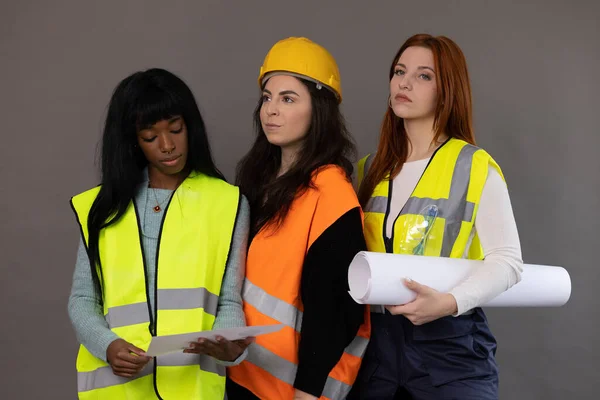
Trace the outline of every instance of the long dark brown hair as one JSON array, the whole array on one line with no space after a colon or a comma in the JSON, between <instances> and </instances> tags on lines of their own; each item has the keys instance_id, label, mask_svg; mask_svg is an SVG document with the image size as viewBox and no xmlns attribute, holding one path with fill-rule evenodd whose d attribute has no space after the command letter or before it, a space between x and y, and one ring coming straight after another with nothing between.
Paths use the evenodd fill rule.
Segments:
<instances>
[{"instance_id":1,"label":"long dark brown hair","mask_svg":"<svg viewBox=\"0 0 600 400\"><path fill-rule=\"evenodd\" d=\"M320 168L327 165L336 165L342 168L350 181L353 169L352 160L356 152L355 145L347 129L336 98L332 91L325 89L317 89L315 83L303 79L299 79L308 89L311 99L312 112L310 126L297 159L288 171L277 178L281 163L281 148L268 142L261 123L260 114L262 103L262 95L254 112L254 124L256 139L251 149L237 165L236 183L248 199L251 210L251 237L266 226L278 228L284 220L294 199L303 193L310 187L313 174Z\"/></svg>"},{"instance_id":2,"label":"long dark brown hair","mask_svg":"<svg viewBox=\"0 0 600 400\"><path fill-rule=\"evenodd\" d=\"M435 37L427 34L418 34L411 37L403 44L395 55L389 71L389 80L393 77L396 64L404 51L408 48L414 46L424 47L431 50L433 54L438 94L434 122L434 143L443 133L453 138L461 139L471 144L475 144L472 125L472 104L471 91L466 61L463 53L456 43L444 36ZM365 207L377 184L386 178L389 172L389 179L393 179L401 170L408 156L408 139L402 118L397 117L388 105L382 124L378 148L372 163L361 184L358 196L361 206Z\"/></svg>"}]
</instances>

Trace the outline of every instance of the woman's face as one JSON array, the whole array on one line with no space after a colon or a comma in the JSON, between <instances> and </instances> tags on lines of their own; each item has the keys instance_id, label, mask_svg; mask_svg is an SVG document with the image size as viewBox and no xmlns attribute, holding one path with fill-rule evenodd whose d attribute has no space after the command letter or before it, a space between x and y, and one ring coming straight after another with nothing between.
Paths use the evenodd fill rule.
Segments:
<instances>
[{"instance_id":1,"label":"woman's face","mask_svg":"<svg viewBox=\"0 0 600 400\"><path fill-rule=\"evenodd\" d=\"M307 87L297 78L287 75L277 75L270 78L264 87L260 115L261 124L269 143L286 149L299 150L310 127L312 112L312 106L310 94Z\"/></svg>"},{"instance_id":2,"label":"woman's face","mask_svg":"<svg viewBox=\"0 0 600 400\"><path fill-rule=\"evenodd\" d=\"M425 119L434 117L437 104L437 92L436 73L434 69L434 60L432 51L428 48L413 46L415 47L408 47L401 55L394 68L394 74L390 82L390 103L395 115L404 119Z\"/></svg>"},{"instance_id":3,"label":"woman's face","mask_svg":"<svg viewBox=\"0 0 600 400\"><path fill-rule=\"evenodd\" d=\"M138 144L149 164L149 168L164 175L175 175L181 173L184 169L187 161L188 147L187 128L182 116L175 116L171 118L159 121L150 126L144 127L137 132L137 138Z\"/></svg>"}]
</instances>

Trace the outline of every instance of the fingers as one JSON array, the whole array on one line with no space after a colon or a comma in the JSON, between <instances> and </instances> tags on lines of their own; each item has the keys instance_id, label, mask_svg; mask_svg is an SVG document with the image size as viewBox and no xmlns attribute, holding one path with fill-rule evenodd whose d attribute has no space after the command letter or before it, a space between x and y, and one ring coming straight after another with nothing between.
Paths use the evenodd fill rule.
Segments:
<instances>
[{"instance_id":1,"label":"fingers","mask_svg":"<svg viewBox=\"0 0 600 400\"><path fill-rule=\"evenodd\" d=\"M219 338L219 343L222 347L222 351L220 359L226 361L233 361L241 355L248 344L244 341L241 345L237 343L227 340L223 338Z\"/></svg>"},{"instance_id":2,"label":"fingers","mask_svg":"<svg viewBox=\"0 0 600 400\"><path fill-rule=\"evenodd\" d=\"M203 339L199 339L197 346L198 347L200 348L208 354L216 354L219 352L220 348L219 344L216 343L208 339L202 338Z\"/></svg>"},{"instance_id":3,"label":"fingers","mask_svg":"<svg viewBox=\"0 0 600 400\"><path fill-rule=\"evenodd\" d=\"M123 377L130 378L138 374L151 359L151 357L146 356L143 350L119 338L109 345L109 349L107 351L107 358L114 374Z\"/></svg>"},{"instance_id":4,"label":"fingers","mask_svg":"<svg viewBox=\"0 0 600 400\"><path fill-rule=\"evenodd\" d=\"M119 366L112 365L113 374L115 375L124 377L129 378L136 376L143 368L143 366L141 367L135 368L117 367Z\"/></svg>"},{"instance_id":5,"label":"fingers","mask_svg":"<svg viewBox=\"0 0 600 400\"><path fill-rule=\"evenodd\" d=\"M402 315L410 321L414 325L420 325L423 323L422 316L420 316L418 311L412 303L409 303L405 305L393 306L386 306L385 308L393 315Z\"/></svg>"},{"instance_id":6,"label":"fingers","mask_svg":"<svg viewBox=\"0 0 600 400\"><path fill-rule=\"evenodd\" d=\"M427 294L436 293L438 292L434 289L428 286L421 284L420 283L409 278L405 278L403 281L404 285L409 289L413 291L418 294Z\"/></svg>"},{"instance_id":7,"label":"fingers","mask_svg":"<svg viewBox=\"0 0 600 400\"><path fill-rule=\"evenodd\" d=\"M118 359L131 364L137 367L140 365L145 365L150 359L150 357L144 356L140 356L126 352L120 352L118 355Z\"/></svg>"},{"instance_id":8,"label":"fingers","mask_svg":"<svg viewBox=\"0 0 600 400\"><path fill-rule=\"evenodd\" d=\"M422 285L415 281L410 278L404 278L403 281L404 285L409 289L414 291L418 293L422 287Z\"/></svg>"},{"instance_id":9,"label":"fingers","mask_svg":"<svg viewBox=\"0 0 600 400\"><path fill-rule=\"evenodd\" d=\"M384 307L393 315L403 315L407 316L413 313L414 312L414 308L411 303L408 303L404 305L389 305Z\"/></svg>"},{"instance_id":10,"label":"fingers","mask_svg":"<svg viewBox=\"0 0 600 400\"><path fill-rule=\"evenodd\" d=\"M112 365L116 368L125 369L129 369L136 370L140 368L140 365L135 363L130 362L126 360L119 358L117 358L113 363Z\"/></svg>"},{"instance_id":11,"label":"fingers","mask_svg":"<svg viewBox=\"0 0 600 400\"><path fill-rule=\"evenodd\" d=\"M196 354L204 354L204 352L196 347L194 343L191 343L189 347L183 350L183 353Z\"/></svg>"},{"instance_id":12,"label":"fingers","mask_svg":"<svg viewBox=\"0 0 600 400\"><path fill-rule=\"evenodd\" d=\"M248 337L246 338L233 341L233 343L234 343L241 348L244 349L254 342L256 340L255 337Z\"/></svg>"},{"instance_id":13,"label":"fingers","mask_svg":"<svg viewBox=\"0 0 600 400\"><path fill-rule=\"evenodd\" d=\"M212 341L206 338L199 338L197 342L190 343L190 347L184 350L184 353L203 354L222 360L229 361L236 359L247 347L255 341L255 337L248 337L248 338L230 341L218 335L215 339L217 341Z\"/></svg>"},{"instance_id":14,"label":"fingers","mask_svg":"<svg viewBox=\"0 0 600 400\"><path fill-rule=\"evenodd\" d=\"M214 341L209 340L205 340L205 345L210 351L217 352L221 350L227 349L228 345L232 342L230 342L222 337L218 336L217 336Z\"/></svg>"},{"instance_id":15,"label":"fingers","mask_svg":"<svg viewBox=\"0 0 600 400\"><path fill-rule=\"evenodd\" d=\"M403 306L386 306L385 308L393 315L399 315L403 314Z\"/></svg>"},{"instance_id":16,"label":"fingers","mask_svg":"<svg viewBox=\"0 0 600 400\"><path fill-rule=\"evenodd\" d=\"M216 358L219 352L219 348L217 344L207 339L203 338L199 338L197 342L191 342L189 348L184 350L185 353L204 354L209 355Z\"/></svg>"},{"instance_id":17,"label":"fingers","mask_svg":"<svg viewBox=\"0 0 600 400\"><path fill-rule=\"evenodd\" d=\"M402 315L410 321L414 325L421 325L422 323L420 318L415 312L411 310L406 306L386 306L386 309L393 315Z\"/></svg>"},{"instance_id":18,"label":"fingers","mask_svg":"<svg viewBox=\"0 0 600 400\"><path fill-rule=\"evenodd\" d=\"M236 343L219 336L216 336L217 343L212 342L211 344L214 348L214 351L218 354L217 358L227 361L231 361L238 357L243 351L242 347Z\"/></svg>"},{"instance_id":19,"label":"fingers","mask_svg":"<svg viewBox=\"0 0 600 400\"><path fill-rule=\"evenodd\" d=\"M183 350L184 353L203 354L204 354L203 347L198 343L194 342L190 342L189 345L189 347Z\"/></svg>"},{"instance_id":20,"label":"fingers","mask_svg":"<svg viewBox=\"0 0 600 400\"><path fill-rule=\"evenodd\" d=\"M225 341L221 342L225 345L225 355L228 359L233 360L237 359L254 340L253 336L252 338L246 338L241 340L233 341Z\"/></svg>"},{"instance_id":21,"label":"fingers","mask_svg":"<svg viewBox=\"0 0 600 400\"><path fill-rule=\"evenodd\" d=\"M135 375L136 374L120 372L113 370L113 373L114 375L126 378L133 378Z\"/></svg>"},{"instance_id":22,"label":"fingers","mask_svg":"<svg viewBox=\"0 0 600 400\"><path fill-rule=\"evenodd\" d=\"M136 355L146 357L146 355L145 351L133 345L134 344L129 344L128 348L129 352L136 354Z\"/></svg>"},{"instance_id":23,"label":"fingers","mask_svg":"<svg viewBox=\"0 0 600 400\"><path fill-rule=\"evenodd\" d=\"M130 378L138 374L144 367L147 363L150 358L148 357L143 357L132 355L128 353L120 353L115 361L111 365L114 375Z\"/></svg>"},{"instance_id":24,"label":"fingers","mask_svg":"<svg viewBox=\"0 0 600 400\"><path fill-rule=\"evenodd\" d=\"M220 336L215 337L216 342L205 338L201 338L196 342L192 343L192 347L187 352L205 354L217 359L227 361L231 361L237 358L252 341L246 339L238 341L230 341Z\"/></svg>"}]
</instances>

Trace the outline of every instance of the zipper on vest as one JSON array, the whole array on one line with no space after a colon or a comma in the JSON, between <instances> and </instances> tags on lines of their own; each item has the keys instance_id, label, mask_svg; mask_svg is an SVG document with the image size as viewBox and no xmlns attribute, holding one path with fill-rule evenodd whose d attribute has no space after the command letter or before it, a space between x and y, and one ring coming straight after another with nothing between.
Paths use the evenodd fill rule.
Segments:
<instances>
[{"instance_id":1,"label":"zipper on vest","mask_svg":"<svg viewBox=\"0 0 600 400\"><path fill-rule=\"evenodd\" d=\"M153 328L151 332L152 336L157 336L158 314L157 310L159 306L157 293L158 287L158 279L159 281L158 269L160 246L164 224L169 207L174 196L176 191L173 191L169 200L165 207L160 226L159 231L157 242L155 264L155 276L153 292L155 305L154 310L154 316L151 315L151 321L153 321ZM163 400L159 392L157 382L157 359L155 356L154 360L153 371L153 380L154 390L156 395L158 399Z\"/></svg>"},{"instance_id":2,"label":"zipper on vest","mask_svg":"<svg viewBox=\"0 0 600 400\"><path fill-rule=\"evenodd\" d=\"M152 312L149 295L149 288L147 272L147 266L143 242L142 232L138 208L134 198L133 203L137 222L139 239L140 246L142 257L144 274L146 293L146 298L148 310L149 320L148 330L152 336L156 336L156 327L154 314ZM163 400L158 391L156 383L156 376L157 368L156 357L152 360L153 366L153 380L155 393L160 400ZM155 294L155 310L157 307L157 299ZM157 275L154 280L157 282ZM154 287L156 288L156 282ZM162 224L161 229L162 231Z\"/></svg>"},{"instance_id":3,"label":"zipper on vest","mask_svg":"<svg viewBox=\"0 0 600 400\"><path fill-rule=\"evenodd\" d=\"M392 229L392 237L388 238L386 234L387 221L389 216L391 205L391 196L393 188L393 181L391 178L388 182L388 191L386 211L383 222L383 232L382 232L386 253L393 253L393 226Z\"/></svg>"},{"instance_id":4,"label":"zipper on vest","mask_svg":"<svg viewBox=\"0 0 600 400\"><path fill-rule=\"evenodd\" d=\"M155 305L153 319L154 323L153 330L153 336L157 336L158 312L158 299L157 292L158 288L159 272L159 255L163 229L168 210L175 193L174 190L169 200L165 207L160 226L157 241L156 253L155 258L155 276L153 292Z\"/></svg>"},{"instance_id":5,"label":"zipper on vest","mask_svg":"<svg viewBox=\"0 0 600 400\"><path fill-rule=\"evenodd\" d=\"M157 368L156 357L154 357L153 363L154 361L153 368L153 384L155 393L159 400L164 400L159 393L157 383L157 378L156 380L157 374Z\"/></svg>"},{"instance_id":6,"label":"zipper on vest","mask_svg":"<svg viewBox=\"0 0 600 400\"><path fill-rule=\"evenodd\" d=\"M389 181L388 196L388 200L386 212L384 220L383 235L386 251L388 253L393 253L393 246L395 231L395 227L398 219L402 214L408 200L403 206L398 214L395 218L392 227L392 233L390 238L387 238L386 231L387 224L387 220L390 209L393 185L391 180ZM409 197L409 199L413 197L414 192L420 183L427 169L433 160L438 151L447 143L452 139L450 137L433 152L417 183L414 188Z\"/></svg>"}]
</instances>

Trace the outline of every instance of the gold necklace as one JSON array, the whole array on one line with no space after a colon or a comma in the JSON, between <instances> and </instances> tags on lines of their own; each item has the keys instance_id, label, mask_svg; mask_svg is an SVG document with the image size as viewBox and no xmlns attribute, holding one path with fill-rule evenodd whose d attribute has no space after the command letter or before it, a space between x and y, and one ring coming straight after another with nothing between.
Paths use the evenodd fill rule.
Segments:
<instances>
[{"instance_id":1,"label":"gold necklace","mask_svg":"<svg viewBox=\"0 0 600 400\"><path fill-rule=\"evenodd\" d=\"M171 196L166 196L166 197L163 201L159 203L156 193L156 189L151 187L151 184L149 184L149 188L152 189L156 203L156 206L153 207L154 212L158 213L162 210L161 205Z\"/></svg>"}]
</instances>

